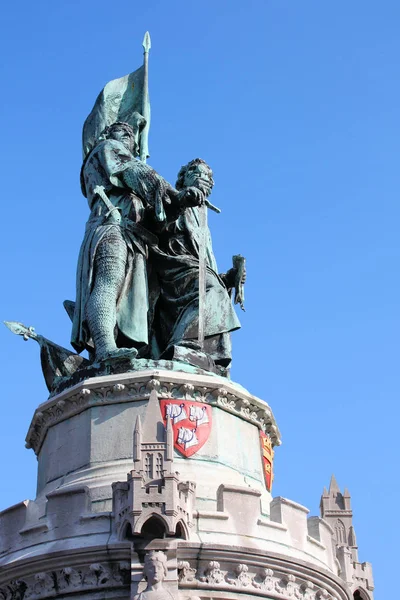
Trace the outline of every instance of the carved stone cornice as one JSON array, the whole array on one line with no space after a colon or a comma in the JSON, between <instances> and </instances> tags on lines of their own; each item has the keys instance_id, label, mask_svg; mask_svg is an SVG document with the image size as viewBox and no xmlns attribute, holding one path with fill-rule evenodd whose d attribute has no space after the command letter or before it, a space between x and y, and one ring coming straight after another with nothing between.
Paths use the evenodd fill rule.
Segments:
<instances>
[{"instance_id":1,"label":"carved stone cornice","mask_svg":"<svg viewBox=\"0 0 400 600\"><path fill-rule=\"evenodd\" d=\"M92 590L96 591L124 587L128 588L130 584L130 562L114 563L93 563L89 565L62 568L49 572L43 571L19 580L11 580L0 587L0 600L13 600L19 598L26 600L37 600L72 593L85 593Z\"/></svg>"},{"instance_id":2,"label":"carved stone cornice","mask_svg":"<svg viewBox=\"0 0 400 600\"><path fill-rule=\"evenodd\" d=\"M244 593L248 596L262 596L279 600L290 598L301 600L351 600L350 592L345 583L332 573L313 564L272 553L267 555L245 548L212 545L200 547L196 544L180 544L178 548L178 567L179 587L183 590L192 590L191 595L202 595L206 590L222 592Z\"/></svg>"},{"instance_id":3,"label":"carved stone cornice","mask_svg":"<svg viewBox=\"0 0 400 600\"><path fill-rule=\"evenodd\" d=\"M217 407L255 425L270 435L273 445L280 445L280 433L269 405L262 400L252 395L242 387L220 377L207 376L158 370L151 370L132 373L92 378L78 384L41 404L35 412L26 439L26 448L32 448L38 455L49 427L95 406L148 400L151 390L156 389L159 398L179 398L207 403Z\"/></svg>"},{"instance_id":4,"label":"carved stone cornice","mask_svg":"<svg viewBox=\"0 0 400 600\"><path fill-rule=\"evenodd\" d=\"M62 551L42 557L38 557L21 560L0 570L0 600L39 600L72 594L96 592L121 588L129 590L131 577L130 544L121 544L117 546L106 548L93 548L86 551Z\"/></svg>"},{"instance_id":5,"label":"carved stone cornice","mask_svg":"<svg viewBox=\"0 0 400 600\"><path fill-rule=\"evenodd\" d=\"M350 592L345 583L331 573L314 565L272 553L267 555L248 548L192 544L177 542L178 587L183 597L199 596L214 597L224 592L235 594L281 600L351 600ZM131 583L130 547L125 545L109 553L105 548L95 551L72 553L60 552L41 560L28 560L8 569L0 575L0 600L42 600L67 595L97 593L108 594L119 589L126 595Z\"/></svg>"}]
</instances>

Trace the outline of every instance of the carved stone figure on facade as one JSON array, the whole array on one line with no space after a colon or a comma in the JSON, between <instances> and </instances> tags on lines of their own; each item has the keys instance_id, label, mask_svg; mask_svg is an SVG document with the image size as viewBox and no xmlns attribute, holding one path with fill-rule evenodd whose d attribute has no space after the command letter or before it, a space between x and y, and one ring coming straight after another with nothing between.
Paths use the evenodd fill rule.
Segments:
<instances>
[{"instance_id":1,"label":"carved stone figure on facade","mask_svg":"<svg viewBox=\"0 0 400 600\"><path fill-rule=\"evenodd\" d=\"M168 219L164 229L159 235L159 245L151 248L152 260L157 271L160 285L160 294L156 305L153 326L152 351L154 358L173 358L179 355L179 348L198 348L199 304L199 262L201 245L205 242L206 268L206 288L204 308L205 338L202 350L212 358L221 368L226 369L231 364L231 345L229 333L239 328L240 323L232 305L230 292L236 285L237 268L233 268L223 274L219 274L215 257L212 248L210 230L202 231L199 213L199 205L204 201L200 196L193 202L197 204L179 213L174 220ZM177 191L199 189L207 200L214 185L212 170L203 159L194 159L179 170L176 186Z\"/></svg>"},{"instance_id":2,"label":"carved stone figure on facade","mask_svg":"<svg viewBox=\"0 0 400 600\"><path fill-rule=\"evenodd\" d=\"M146 589L135 596L133 600L173 600L173 596L168 590L164 588L163 583L168 574L167 565L167 557L162 551L151 551L146 554L144 564L144 575L147 581L147 585Z\"/></svg>"}]
</instances>

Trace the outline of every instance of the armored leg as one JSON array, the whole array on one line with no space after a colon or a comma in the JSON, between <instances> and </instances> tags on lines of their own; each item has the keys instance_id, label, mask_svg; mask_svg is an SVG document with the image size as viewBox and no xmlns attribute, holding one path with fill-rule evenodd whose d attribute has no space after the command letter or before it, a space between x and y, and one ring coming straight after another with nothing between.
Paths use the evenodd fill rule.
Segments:
<instances>
[{"instance_id":1,"label":"armored leg","mask_svg":"<svg viewBox=\"0 0 400 600\"><path fill-rule=\"evenodd\" d=\"M117 315L116 306L119 293L124 282L127 257L127 247L119 227L113 227L104 236L97 249L94 266L94 284L86 308L86 316L90 331L95 347L96 360L101 360L117 351L115 339L115 330Z\"/></svg>"}]
</instances>

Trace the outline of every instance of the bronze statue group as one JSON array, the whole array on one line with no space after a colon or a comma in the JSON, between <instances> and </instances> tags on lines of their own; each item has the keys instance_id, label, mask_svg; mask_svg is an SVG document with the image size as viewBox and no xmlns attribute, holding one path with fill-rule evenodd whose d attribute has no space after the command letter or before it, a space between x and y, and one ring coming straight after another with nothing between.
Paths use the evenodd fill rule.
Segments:
<instances>
[{"instance_id":1,"label":"bronze statue group","mask_svg":"<svg viewBox=\"0 0 400 600\"><path fill-rule=\"evenodd\" d=\"M200 223L200 207L206 205L214 183L211 169L202 159L195 159L180 169L175 188L148 165L137 159L140 120L136 127L124 122L116 122L105 128L94 147L85 157L81 173L82 192L88 201L90 212L78 260L76 301L71 314L73 325L71 343L78 352L87 349L95 362L122 356L157 359L172 359L187 352L202 352L210 358L223 375L231 363L230 332L241 327L229 297L237 274L235 267L219 275L208 228ZM199 264L202 246L205 259L205 285L203 305L204 341L199 345L198 337L199 317Z\"/></svg>"}]
</instances>

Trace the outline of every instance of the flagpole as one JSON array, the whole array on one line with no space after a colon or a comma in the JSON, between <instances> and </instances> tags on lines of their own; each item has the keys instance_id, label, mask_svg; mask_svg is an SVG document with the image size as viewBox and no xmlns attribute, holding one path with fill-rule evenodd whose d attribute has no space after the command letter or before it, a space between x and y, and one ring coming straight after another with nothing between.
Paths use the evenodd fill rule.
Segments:
<instances>
[{"instance_id":1,"label":"flagpole","mask_svg":"<svg viewBox=\"0 0 400 600\"><path fill-rule=\"evenodd\" d=\"M148 137L149 129L150 111L149 104L148 81L148 63L149 51L151 47L151 41L149 32L147 31L144 36L143 42L144 54L144 60L143 65L144 69L142 103L142 115L146 120L146 124L140 136L140 160L145 163L146 163L148 152Z\"/></svg>"},{"instance_id":2,"label":"flagpole","mask_svg":"<svg viewBox=\"0 0 400 600\"><path fill-rule=\"evenodd\" d=\"M204 350L205 328L206 290L206 257L207 235L207 207L205 201L199 208L200 243L199 246L199 305L198 328L198 343L201 349Z\"/></svg>"}]
</instances>

